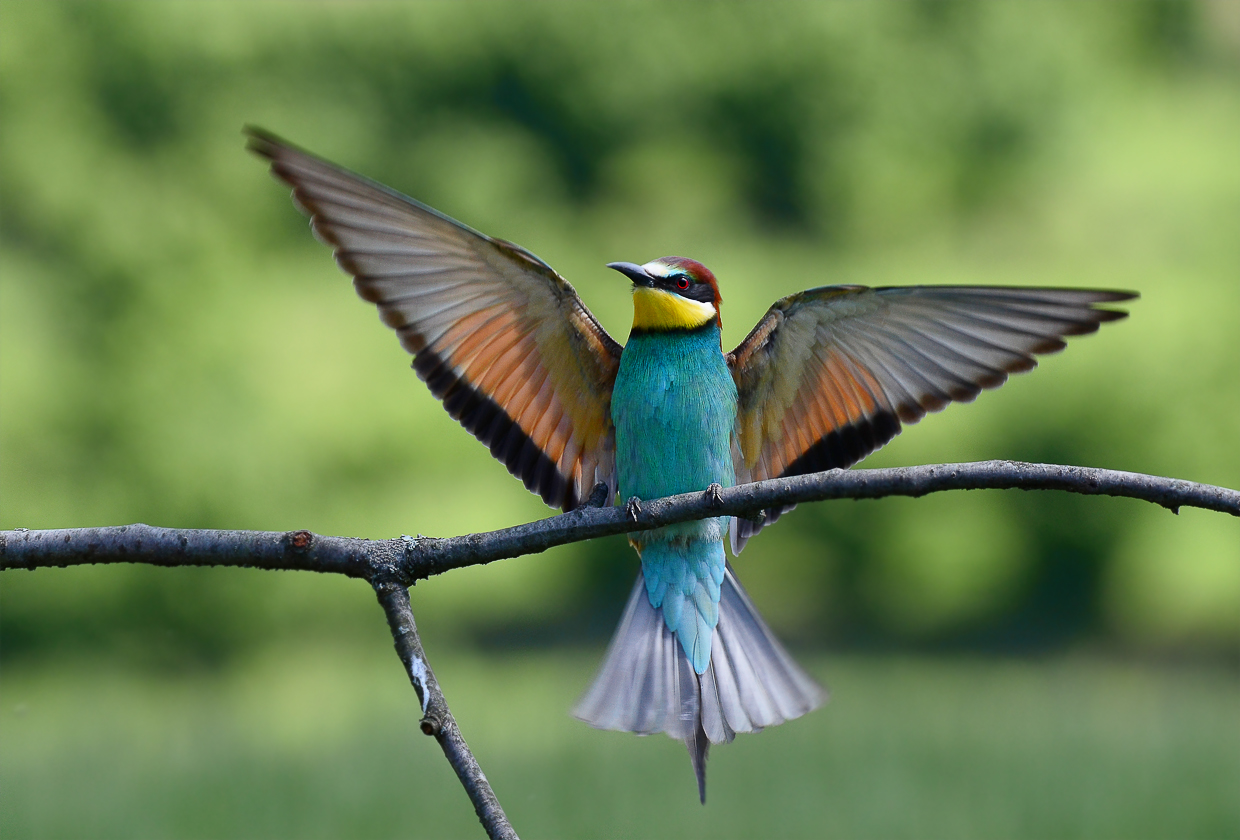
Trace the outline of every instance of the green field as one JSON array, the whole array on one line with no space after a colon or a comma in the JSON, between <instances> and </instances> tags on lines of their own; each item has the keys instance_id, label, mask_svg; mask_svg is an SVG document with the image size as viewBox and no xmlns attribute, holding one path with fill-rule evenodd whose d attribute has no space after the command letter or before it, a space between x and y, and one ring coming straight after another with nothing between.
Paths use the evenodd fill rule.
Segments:
<instances>
[{"instance_id":1,"label":"green field","mask_svg":"<svg viewBox=\"0 0 1240 840\"><path fill-rule=\"evenodd\" d=\"M707 807L698 805L685 749L667 738L592 731L565 714L596 663L596 653L529 653L488 657L445 652L434 662L456 715L518 831L527 837L1219 838L1240 837L1240 679L1232 672L1187 667L1131 665L1084 656L1034 662L993 659L818 657L807 661L834 694L828 706L803 719L712 752ZM90 664L13 670L0 686L0 786L4 790L0 832L6 837L179 838L478 837L482 832L436 744L416 731L417 705L395 657L386 651L311 647L267 650L227 672L160 676Z\"/></svg>"}]
</instances>

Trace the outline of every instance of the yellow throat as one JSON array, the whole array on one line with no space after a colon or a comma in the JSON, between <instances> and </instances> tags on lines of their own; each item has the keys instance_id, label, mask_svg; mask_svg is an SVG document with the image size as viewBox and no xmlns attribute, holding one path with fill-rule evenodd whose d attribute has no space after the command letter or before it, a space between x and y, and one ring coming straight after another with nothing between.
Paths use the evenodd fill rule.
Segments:
<instances>
[{"instance_id":1,"label":"yellow throat","mask_svg":"<svg viewBox=\"0 0 1240 840\"><path fill-rule=\"evenodd\" d=\"M633 290L634 310L633 328L637 330L655 331L695 329L715 320L717 314L714 305L689 299L661 289L638 286Z\"/></svg>"}]
</instances>

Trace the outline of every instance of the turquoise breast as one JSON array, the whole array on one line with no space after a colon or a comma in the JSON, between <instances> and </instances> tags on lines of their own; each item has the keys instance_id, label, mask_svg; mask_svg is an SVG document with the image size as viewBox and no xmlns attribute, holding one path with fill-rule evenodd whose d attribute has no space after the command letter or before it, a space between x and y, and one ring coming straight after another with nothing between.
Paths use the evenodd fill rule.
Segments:
<instances>
[{"instance_id":1,"label":"turquoise breast","mask_svg":"<svg viewBox=\"0 0 1240 840\"><path fill-rule=\"evenodd\" d=\"M714 482L726 487L734 483L731 441L736 416L737 390L720 348L719 327L712 322L699 330L634 334L624 349L613 391L612 414L615 427L618 489L621 500L634 496L647 499L704 489Z\"/></svg>"}]
</instances>

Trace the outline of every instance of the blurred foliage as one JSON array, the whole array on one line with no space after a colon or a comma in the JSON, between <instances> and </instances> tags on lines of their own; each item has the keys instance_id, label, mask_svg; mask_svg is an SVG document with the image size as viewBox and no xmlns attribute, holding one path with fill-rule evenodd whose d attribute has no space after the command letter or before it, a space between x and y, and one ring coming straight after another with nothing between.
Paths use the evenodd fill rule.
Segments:
<instances>
[{"instance_id":1,"label":"blurred foliage","mask_svg":"<svg viewBox=\"0 0 1240 840\"><path fill-rule=\"evenodd\" d=\"M258 161L242 152L241 124L257 123L488 232L526 245L569 277L615 337L627 335L626 286L601 264L681 252L710 264L724 284L726 343L736 343L776 297L817 284L984 283L1113 286L1140 290L1131 319L1073 345L1038 372L908 430L867 466L1010 457L1115 467L1240 487L1240 16L1234 3L1025 4L997 3L767 4L3 4L6 37L0 55L0 247L0 526L40 528L147 522L166 526L289 529L381 537L420 532L445 535L503 527L547 513L432 401L391 336L358 300ZM773 627L799 644L1044 651L1089 642L1147 651L1234 653L1240 648L1240 523L1215 514L1167 512L1134 502L1047 494L980 494L805 506L757 539L736 565ZM162 666L223 662L262 638L375 634L374 601L358 582L242 572L109 568L4 575L0 624L6 660L66 647L104 650ZM420 621L449 637L501 645L606 638L636 570L631 551L617 538L445 576L413 593Z\"/></svg>"}]
</instances>

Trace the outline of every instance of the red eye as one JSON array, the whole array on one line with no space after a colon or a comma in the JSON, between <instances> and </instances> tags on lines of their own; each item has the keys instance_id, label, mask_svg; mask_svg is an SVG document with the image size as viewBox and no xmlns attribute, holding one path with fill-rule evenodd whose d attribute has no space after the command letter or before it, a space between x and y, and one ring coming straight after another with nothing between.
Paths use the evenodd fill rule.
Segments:
<instances>
[{"instance_id":1,"label":"red eye","mask_svg":"<svg viewBox=\"0 0 1240 840\"><path fill-rule=\"evenodd\" d=\"M688 289L690 285L690 281L686 277L682 277L677 280L676 284L677 288L683 291Z\"/></svg>"}]
</instances>

